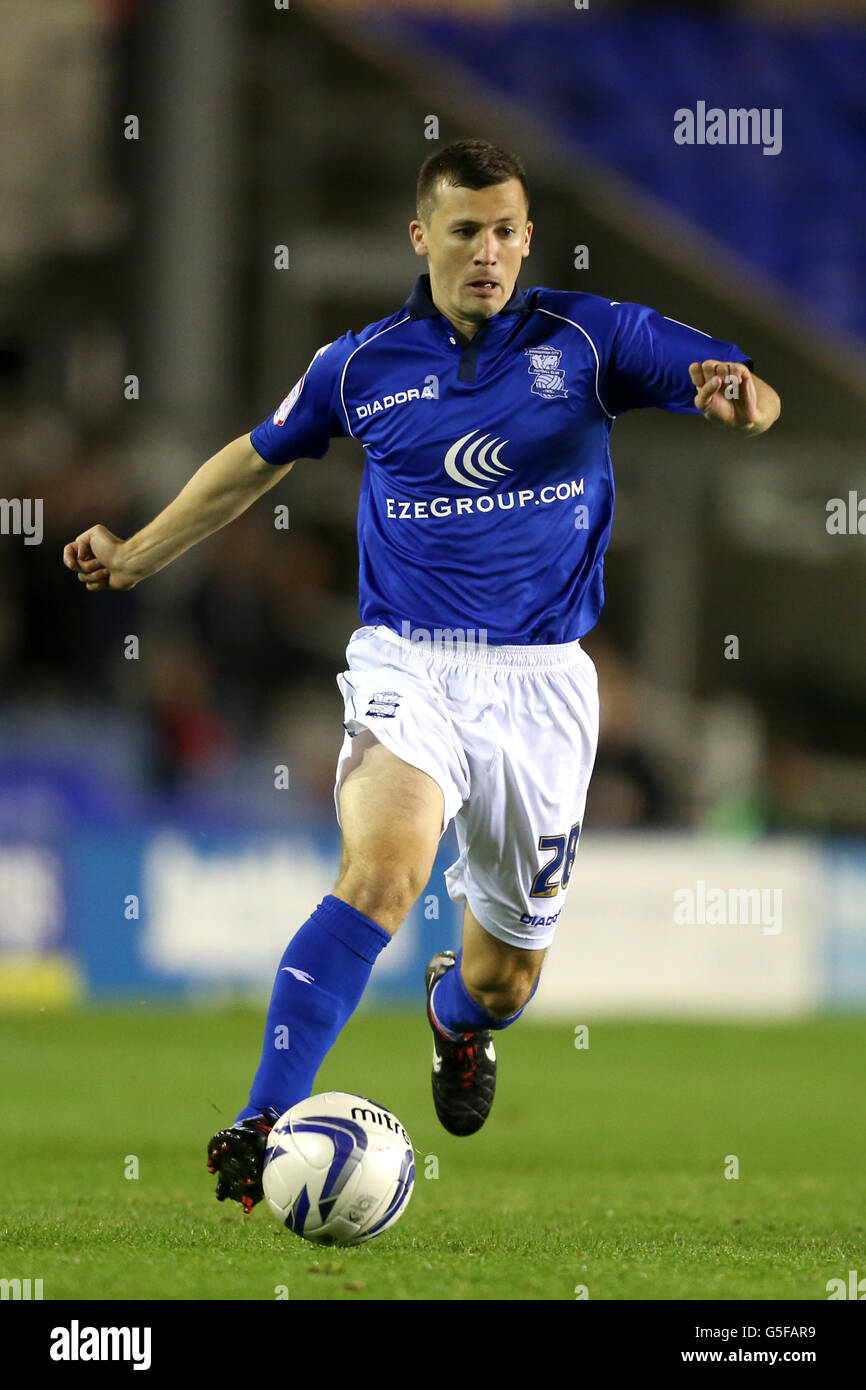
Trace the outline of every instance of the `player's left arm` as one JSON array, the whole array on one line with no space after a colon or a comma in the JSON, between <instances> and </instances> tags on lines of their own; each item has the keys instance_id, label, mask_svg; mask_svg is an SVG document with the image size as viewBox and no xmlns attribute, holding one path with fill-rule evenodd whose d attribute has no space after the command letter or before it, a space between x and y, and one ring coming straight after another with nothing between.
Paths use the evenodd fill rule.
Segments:
<instances>
[{"instance_id":1,"label":"player's left arm","mask_svg":"<svg viewBox=\"0 0 866 1390\"><path fill-rule=\"evenodd\" d=\"M710 359L689 364L689 374L697 392L693 404L706 418L746 435L758 435L769 429L780 416L781 406L779 395L771 386L760 378L744 363Z\"/></svg>"}]
</instances>

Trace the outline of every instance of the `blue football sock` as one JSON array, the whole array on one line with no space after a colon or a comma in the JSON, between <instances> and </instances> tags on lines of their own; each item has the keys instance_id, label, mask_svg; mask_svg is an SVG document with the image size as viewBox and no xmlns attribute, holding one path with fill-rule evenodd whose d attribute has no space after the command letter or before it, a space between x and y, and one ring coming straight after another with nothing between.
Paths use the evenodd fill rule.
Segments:
<instances>
[{"instance_id":1,"label":"blue football sock","mask_svg":"<svg viewBox=\"0 0 866 1390\"><path fill-rule=\"evenodd\" d=\"M472 998L465 986L461 972L462 950L458 953L455 966L449 969L432 990L431 1007L436 1022L442 1032L455 1040L467 1033L485 1030L501 1030L510 1026L519 1018L535 993L538 986L540 975L536 980L527 1003L512 1015L505 1018L498 1018L491 1014Z\"/></svg>"},{"instance_id":2,"label":"blue football sock","mask_svg":"<svg viewBox=\"0 0 866 1390\"><path fill-rule=\"evenodd\" d=\"M390 940L389 934L369 917L332 895L327 895L290 941L277 972L267 1016L262 1054L248 1100L234 1124L270 1108L281 1114L311 1093L321 1063L360 1000L379 952Z\"/></svg>"}]
</instances>

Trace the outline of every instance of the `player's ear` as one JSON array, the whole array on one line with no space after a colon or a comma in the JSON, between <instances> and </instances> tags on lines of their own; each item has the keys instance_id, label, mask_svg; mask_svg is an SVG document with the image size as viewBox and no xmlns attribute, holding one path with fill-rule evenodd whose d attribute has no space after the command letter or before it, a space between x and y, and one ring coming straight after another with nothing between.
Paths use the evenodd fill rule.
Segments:
<instances>
[{"instance_id":1,"label":"player's ear","mask_svg":"<svg viewBox=\"0 0 866 1390\"><path fill-rule=\"evenodd\" d=\"M533 223L527 220L524 242L522 250L522 257L525 258L530 254L530 246L533 227Z\"/></svg>"},{"instance_id":2,"label":"player's ear","mask_svg":"<svg viewBox=\"0 0 866 1390\"><path fill-rule=\"evenodd\" d=\"M409 232L410 238L415 254L421 256L427 255L427 250L425 233L423 224L419 219L415 219L410 223Z\"/></svg>"}]
</instances>

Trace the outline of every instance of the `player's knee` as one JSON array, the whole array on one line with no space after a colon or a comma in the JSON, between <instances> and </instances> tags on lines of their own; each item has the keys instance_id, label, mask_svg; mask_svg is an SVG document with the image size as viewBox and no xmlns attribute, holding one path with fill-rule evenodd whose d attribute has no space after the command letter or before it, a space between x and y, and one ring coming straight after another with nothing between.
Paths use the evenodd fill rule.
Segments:
<instances>
[{"instance_id":1,"label":"player's knee","mask_svg":"<svg viewBox=\"0 0 866 1390\"><path fill-rule=\"evenodd\" d=\"M392 935L405 918L426 884L419 870L412 866L370 861L360 863L350 860L344 866L335 888L335 894L369 917Z\"/></svg>"},{"instance_id":2,"label":"player's knee","mask_svg":"<svg viewBox=\"0 0 866 1390\"><path fill-rule=\"evenodd\" d=\"M483 985L474 987L467 984L469 991L479 1004L496 1019L504 1019L512 1016L524 1007L531 997L536 977L523 971L500 981L490 981Z\"/></svg>"}]
</instances>

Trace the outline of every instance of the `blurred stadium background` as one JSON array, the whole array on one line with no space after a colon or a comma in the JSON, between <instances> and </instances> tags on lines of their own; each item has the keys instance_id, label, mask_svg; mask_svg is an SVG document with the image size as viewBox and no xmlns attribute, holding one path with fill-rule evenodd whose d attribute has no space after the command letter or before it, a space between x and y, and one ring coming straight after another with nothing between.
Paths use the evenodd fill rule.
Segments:
<instances>
[{"instance_id":1,"label":"blurred stadium background","mask_svg":"<svg viewBox=\"0 0 866 1390\"><path fill-rule=\"evenodd\" d=\"M63 544L96 520L126 537L167 504L200 462L274 409L320 344L399 308L420 269L407 240L416 169L437 143L477 134L518 150L529 168L536 235L522 281L637 300L741 345L783 397L782 421L760 442L731 440L699 419L627 414L612 435L618 498L602 622L585 642L601 673L603 735L569 907L535 1008L577 1019L595 1013L795 1017L830 1006L866 1007L866 540L827 532L828 500L866 495L862 418L866 401L865 30L862 4L572 5L561 3L241 3L237 0L0 0L4 109L0 196L0 419L3 499L43 499L42 543L0 535L0 1001L43 1008L75 1000L265 996L285 940L332 885L340 851L331 795L343 713L335 679L357 617L355 517L363 460L354 443L337 440L325 462L304 462L247 515L129 595L87 595L60 563ZM449 830L427 893L377 968L367 1005L420 996L422 963L458 925L440 875L455 854ZM696 104L783 109L783 149L676 146L672 112ZM783 891L783 926L676 924L673 894L697 886ZM274 505L289 506L289 530L274 527Z\"/></svg>"}]
</instances>

